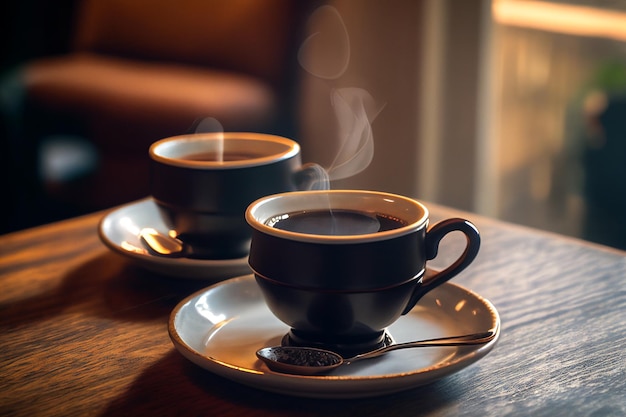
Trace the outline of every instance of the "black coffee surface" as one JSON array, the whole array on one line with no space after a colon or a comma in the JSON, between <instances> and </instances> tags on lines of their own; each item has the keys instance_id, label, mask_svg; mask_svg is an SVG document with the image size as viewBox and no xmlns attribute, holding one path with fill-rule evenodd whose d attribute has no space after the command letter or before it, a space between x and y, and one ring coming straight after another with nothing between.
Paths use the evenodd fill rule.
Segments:
<instances>
[{"instance_id":1,"label":"black coffee surface","mask_svg":"<svg viewBox=\"0 0 626 417\"><path fill-rule=\"evenodd\" d=\"M262 157L264 155L248 152L225 152L222 156L221 160L226 162L229 161L238 161L243 160L254 159ZM218 153L214 152L197 152L199 153L188 154L180 158L182 159L196 161L216 161L220 160Z\"/></svg>"},{"instance_id":2,"label":"black coffee surface","mask_svg":"<svg viewBox=\"0 0 626 417\"><path fill-rule=\"evenodd\" d=\"M342 210L315 210L310 211L291 213L276 217L267 222L268 225L280 229L299 233L323 235L355 235L373 233L396 229L406 225L405 221L382 214L372 214L361 212Z\"/></svg>"}]
</instances>

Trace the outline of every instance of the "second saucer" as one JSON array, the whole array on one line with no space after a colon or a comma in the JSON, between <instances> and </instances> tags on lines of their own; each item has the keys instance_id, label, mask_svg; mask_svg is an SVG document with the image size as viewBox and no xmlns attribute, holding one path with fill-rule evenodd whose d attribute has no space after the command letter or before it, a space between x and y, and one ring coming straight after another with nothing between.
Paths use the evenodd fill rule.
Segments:
<instances>
[{"instance_id":1,"label":"second saucer","mask_svg":"<svg viewBox=\"0 0 626 417\"><path fill-rule=\"evenodd\" d=\"M247 256L233 259L215 260L193 259L182 257L173 258L158 256L151 253L141 241L140 231L145 228L151 228L166 235L168 230L152 198L146 198L120 207L109 212L101 220L98 227L98 232L101 239L108 248L128 259L138 266L157 273L177 278L199 279L217 282L224 279L244 274L250 273Z\"/></svg>"}]
</instances>

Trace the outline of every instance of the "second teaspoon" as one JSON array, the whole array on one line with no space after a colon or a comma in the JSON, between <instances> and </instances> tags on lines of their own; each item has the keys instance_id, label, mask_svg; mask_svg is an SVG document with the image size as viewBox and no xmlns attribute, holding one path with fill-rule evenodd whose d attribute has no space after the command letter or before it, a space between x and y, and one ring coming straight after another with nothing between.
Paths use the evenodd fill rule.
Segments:
<instances>
[{"instance_id":1,"label":"second teaspoon","mask_svg":"<svg viewBox=\"0 0 626 417\"><path fill-rule=\"evenodd\" d=\"M185 247L182 241L178 239L162 233L152 228L144 228L139 232L139 236L143 243L156 255L170 257L180 257L185 255Z\"/></svg>"}]
</instances>

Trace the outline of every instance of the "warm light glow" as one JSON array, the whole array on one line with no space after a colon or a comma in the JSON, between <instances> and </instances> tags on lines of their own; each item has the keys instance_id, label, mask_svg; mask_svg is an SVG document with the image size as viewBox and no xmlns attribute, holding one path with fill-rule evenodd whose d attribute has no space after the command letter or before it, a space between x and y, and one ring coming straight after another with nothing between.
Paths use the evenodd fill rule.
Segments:
<instances>
[{"instance_id":1,"label":"warm light glow","mask_svg":"<svg viewBox=\"0 0 626 417\"><path fill-rule=\"evenodd\" d=\"M146 255L148 254L147 250L138 247L127 241L122 241L120 245L121 248L127 251Z\"/></svg>"},{"instance_id":2,"label":"warm light glow","mask_svg":"<svg viewBox=\"0 0 626 417\"><path fill-rule=\"evenodd\" d=\"M209 304L209 299L208 294L205 294L199 298L195 305L195 308L199 315L203 317L208 320L211 324L220 326L220 323L224 322L227 317L223 314L216 314L213 310Z\"/></svg>"},{"instance_id":3,"label":"warm light glow","mask_svg":"<svg viewBox=\"0 0 626 417\"><path fill-rule=\"evenodd\" d=\"M551 3L539 1L519 1L495 0L492 5L492 12L494 20L500 24L509 25L581 36L600 37L626 41L626 13L622 12L606 10L590 7Z\"/></svg>"},{"instance_id":4,"label":"warm light glow","mask_svg":"<svg viewBox=\"0 0 626 417\"><path fill-rule=\"evenodd\" d=\"M140 231L139 227L136 225L132 218L131 218L127 216L122 217L119 222L123 230L127 230L130 234L134 236L138 236Z\"/></svg>"}]
</instances>

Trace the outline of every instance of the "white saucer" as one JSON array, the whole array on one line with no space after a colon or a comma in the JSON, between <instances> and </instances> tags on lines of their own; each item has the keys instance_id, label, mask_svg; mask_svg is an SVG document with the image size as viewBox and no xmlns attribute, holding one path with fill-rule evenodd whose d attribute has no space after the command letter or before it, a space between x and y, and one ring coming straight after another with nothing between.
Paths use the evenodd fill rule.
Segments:
<instances>
[{"instance_id":1,"label":"white saucer","mask_svg":"<svg viewBox=\"0 0 626 417\"><path fill-rule=\"evenodd\" d=\"M167 235L168 229L160 215L156 204L152 198L146 198L123 206L108 213L101 219L98 228L99 235L104 244L113 251L120 254L129 259L139 266L158 273L175 277L217 281L245 274L250 273L247 257L235 259L217 260L207 260L182 258L170 258L153 255L145 247L139 238L139 230L149 227Z\"/></svg>"},{"instance_id":2,"label":"white saucer","mask_svg":"<svg viewBox=\"0 0 626 417\"><path fill-rule=\"evenodd\" d=\"M388 330L396 342L466 334L496 329L496 338L487 344L461 347L436 347L409 349L391 352L377 359L364 361L338 368L329 374L321 376L303 376L277 373L268 369L255 355L257 349L267 346L278 345L289 328L273 316L267 307L252 274L221 282L191 295L179 303L172 312L169 321L169 334L175 346L182 355L199 366L231 380L263 390L296 396L322 398L350 398L367 397L392 393L422 385L458 371L485 356L494 346L499 336L500 320L497 311L489 301L455 284L445 283L428 293L412 311L395 322Z\"/></svg>"}]
</instances>

